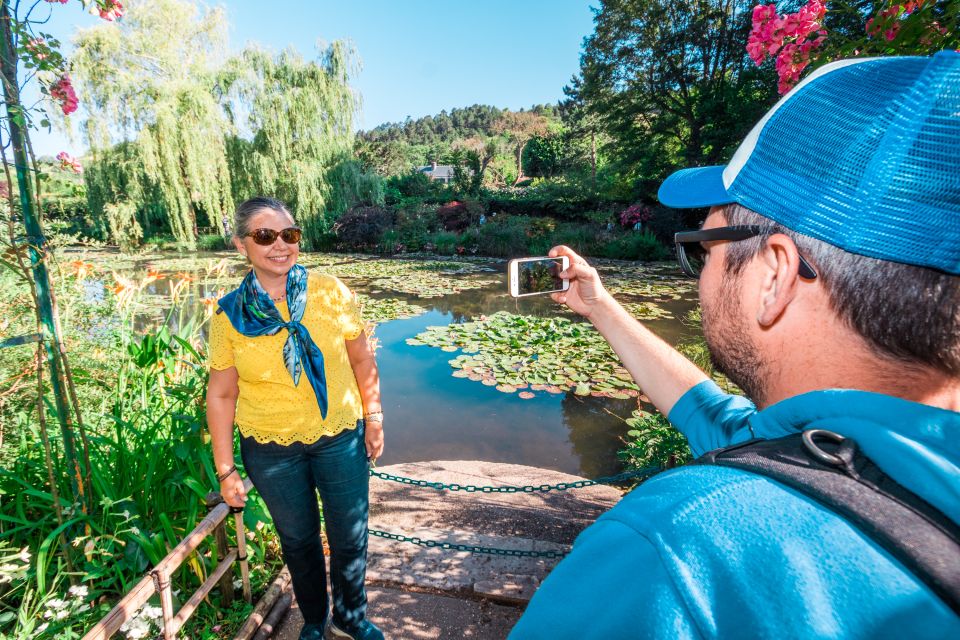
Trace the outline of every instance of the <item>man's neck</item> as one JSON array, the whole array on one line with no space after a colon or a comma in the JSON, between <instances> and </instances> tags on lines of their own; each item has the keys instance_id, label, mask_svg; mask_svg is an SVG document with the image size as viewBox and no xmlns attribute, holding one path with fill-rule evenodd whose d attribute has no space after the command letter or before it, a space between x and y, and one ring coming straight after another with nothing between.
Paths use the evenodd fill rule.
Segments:
<instances>
[{"instance_id":1,"label":"man's neck","mask_svg":"<svg viewBox=\"0 0 960 640\"><path fill-rule=\"evenodd\" d=\"M811 391L830 389L853 389L884 394L953 411L960 411L960 379L934 369L874 355L876 348L856 336L848 336L844 339L826 342L814 340L809 344L797 345L783 351L767 380L763 405L768 406L785 399ZM841 360L836 357L838 353L845 354Z\"/></svg>"}]
</instances>

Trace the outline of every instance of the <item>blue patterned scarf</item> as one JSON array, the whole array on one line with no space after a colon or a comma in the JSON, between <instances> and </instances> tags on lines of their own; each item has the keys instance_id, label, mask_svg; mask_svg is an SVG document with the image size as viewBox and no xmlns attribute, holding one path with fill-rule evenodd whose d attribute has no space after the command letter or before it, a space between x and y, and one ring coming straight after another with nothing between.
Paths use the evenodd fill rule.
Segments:
<instances>
[{"instance_id":1,"label":"blue patterned scarf","mask_svg":"<svg viewBox=\"0 0 960 640\"><path fill-rule=\"evenodd\" d=\"M244 336L251 337L276 334L282 329L287 329L289 334L283 348L283 359L295 385L299 384L301 372L305 371L308 379L315 393L322 417L326 418L328 403L323 354L313 341L307 329L301 322L306 308L308 271L300 265L295 265L288 272L286 286L286 296L290 317L290 322L284 321L271 298L261 286L252 269L246 276L238 288L219 299L219 306L226 314L235 330Z\"/></svg>"}]
</instances>

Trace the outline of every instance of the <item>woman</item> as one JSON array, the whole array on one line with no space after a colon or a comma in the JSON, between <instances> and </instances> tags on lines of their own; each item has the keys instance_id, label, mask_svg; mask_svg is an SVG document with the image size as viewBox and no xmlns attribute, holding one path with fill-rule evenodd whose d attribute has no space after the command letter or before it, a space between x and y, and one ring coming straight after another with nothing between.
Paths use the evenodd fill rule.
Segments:
<instances>
[{"instance_id":1,"label":"woman","mask_svg":"<svg viewBox=\"0 0 960 640\"><path fill-rule=\"evenodd\" d=\"M368 461L380 456L384 447L378 369L357 308L348 289L334 276L309 274L297 261L301 232L283 203L271 198L254 198L243 203L236 211L233 242L253 267L238 288L221 299L212 320L210 338L210 378L207 398L208 422L221 494L229 505L241 508L247 498L234 462L233 427L236 422L241 434L241 452L244 468L272 514L305 624L299 638L305 640L327 638L383 639L381 631L366 619L365 586L368 502ZM317 497L319 491L331 554L330 578L333 601L332 621L328 621L328 601Z\"/></svg>"}]
</instances>

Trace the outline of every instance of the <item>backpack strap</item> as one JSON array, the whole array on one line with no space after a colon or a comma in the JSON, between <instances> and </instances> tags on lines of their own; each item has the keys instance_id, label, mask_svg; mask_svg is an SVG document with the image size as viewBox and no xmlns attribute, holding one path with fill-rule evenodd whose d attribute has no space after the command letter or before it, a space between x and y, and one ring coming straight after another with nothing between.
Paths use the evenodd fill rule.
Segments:
<instances>
[{"instance_id":1,"label":"backpack strap","mask_svg":"<svg viewBox=\"0 0 960 640\"><path fill-rule=\"evenodd\" d=\"M809 430L804 432L772 440L754 440L709 452L691 463L731 467L766 476L799 492L838 514L888 552L925 584L956 613L960 616L960 526L927 502L892 479L861 452L854 441L829 431Z\"/></svg>"}]
</instances>

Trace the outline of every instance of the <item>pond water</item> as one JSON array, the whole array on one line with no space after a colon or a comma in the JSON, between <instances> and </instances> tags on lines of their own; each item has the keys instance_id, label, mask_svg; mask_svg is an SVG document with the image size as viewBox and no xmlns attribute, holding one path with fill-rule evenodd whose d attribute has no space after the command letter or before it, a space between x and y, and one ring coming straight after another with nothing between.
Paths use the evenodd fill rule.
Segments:
<instances>
[{"instance_id":1,"label":"pond water","mask_svg":"<svg viewBox=\"0 0 960 640\"><path fill-rule=\"evenodd\" d=\"M374 329L385 416L386 448L379 465L418 461L469 459L531 465L592 477L619 473L623 468L616 455L628 428L624 421L644 398L622 395L622 391L588 381L599 394L570 387L570 380L586 380L598 369L618 366L613 356L586 346L560 353L558 368L568 363L580 367L576 373L567 369L567 385L499 386L476 360L478 373L459 372L450 362L465 353L460 348L415 344L428 328L457 325L487 341L500 339L498 329L483 323L492 316L511 319L516 315L560 319L561 329L575 325L592 335L592 327L545 296L513 299L506 293L506 261L430 257L389 259L331 254L301 254L302 265L337 275L362 299L365 317L377 323ZM110 255L110 267L134 280L153 270L166 275L143 288L147 302L138 323L142 329L155 324L169 304L171 287L184 287L192 304L167 318L174 326L203 315L201 299L235 287L246 268L232 253L213 253L197 256L155 255L130 259ZM695 331L681 321L696 304L695 283L682 278L676 265L644 265L630 262L597 261L607 287L654 331L674 345ZM518 348L523 347L523 332L510 338ZM484 356L484 345L478 358L494 361L505 356ZM595 377L623 384L606 373ZM595 353L587 359L581 348Z\"/></svg>"}]
</instances>

